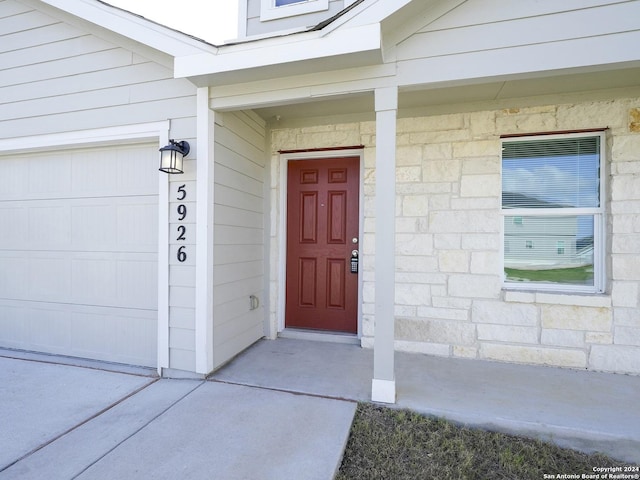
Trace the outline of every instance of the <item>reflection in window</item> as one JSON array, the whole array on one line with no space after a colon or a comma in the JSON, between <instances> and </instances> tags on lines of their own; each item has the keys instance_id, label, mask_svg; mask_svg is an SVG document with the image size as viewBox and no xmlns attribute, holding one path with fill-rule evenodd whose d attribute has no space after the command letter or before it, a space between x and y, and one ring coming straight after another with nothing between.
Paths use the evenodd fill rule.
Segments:
<instances>
[{"instance_id":1,"label":"reflection in window","mask_svg":"<svg viewBox=\"0 0 640 480\"><path fill-rule=\"evenodd\" d=\"M593 222L591 216L539 216L525 217L526 232L513 227L512 217L506 215L504 235L505 253L504 263L507 282L539 282L575 285L593 285L594 276L593 259Z\"/></svg>"},{"instance_id":2,"label":"reflection in window","mask_svg":"<svg viewBox=\"0 0 640 480\"><path fill-rule=\"evenodd\" d=\"M564 255L565 253L565 241L563 240L559 240L557 243L557 254L560 255Z\"/></svg>"}]
</instances>

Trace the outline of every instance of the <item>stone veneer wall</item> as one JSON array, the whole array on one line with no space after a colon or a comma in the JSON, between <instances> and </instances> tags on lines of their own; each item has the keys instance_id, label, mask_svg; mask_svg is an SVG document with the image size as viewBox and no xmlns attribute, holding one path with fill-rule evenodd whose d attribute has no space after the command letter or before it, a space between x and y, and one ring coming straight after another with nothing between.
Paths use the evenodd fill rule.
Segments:
<instances>
[{"instance_id":1,"label":"stone veneer wall","mask_svg":"<svg viewBox=\"0 0 640 480\"><path fill-rule=\"evenodd\" d=\"M397 144L396 251L396 348L400 350L455 357L473 358L640 374L640 98L624 99L399 119ZM501 233L501 153L500 134L586 129L608 127L607 269L608 287L605 295L573 295L502 290L500 265ZM375 233L375 122L364 122L289 129L272 129L271 331L277 331L278 241L280 162L276 151L365 144L364 167L364 231L361 245L363 285L362 346L373 347L374 311L373 241Z\"/></svg>"}]
</instances>

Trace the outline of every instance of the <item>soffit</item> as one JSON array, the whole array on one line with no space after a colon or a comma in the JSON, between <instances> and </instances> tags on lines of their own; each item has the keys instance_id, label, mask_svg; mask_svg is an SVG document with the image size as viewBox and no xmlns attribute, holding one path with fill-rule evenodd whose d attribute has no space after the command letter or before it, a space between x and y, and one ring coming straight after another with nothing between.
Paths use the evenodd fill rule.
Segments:
<instances>
[{"instance_id":1,"label":"soffit","mask_svg":"<svg viewBox=\"0 0 640 480\"><path fill-rule=\"evenodd\" d=\"M403 117L462 111L472 109L492 108L519 99L528 99L566 96L615 89L640 89L640 67L587 73L559 75L551 77L483 83L434 88L418 87L399 91L399 116ZM338 96L315 101L254 109L265 120L272 122L277 119L283 123L302 119L340 117L358 119L372 119L374 114L373 94L360 94Z\"/></svg>"}]
</instances>

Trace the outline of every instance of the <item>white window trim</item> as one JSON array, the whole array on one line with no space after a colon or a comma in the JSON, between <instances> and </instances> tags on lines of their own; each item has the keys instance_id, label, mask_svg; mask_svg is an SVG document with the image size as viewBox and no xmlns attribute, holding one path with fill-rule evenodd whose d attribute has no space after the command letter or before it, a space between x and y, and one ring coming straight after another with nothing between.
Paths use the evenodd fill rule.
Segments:
<instances>
[{"instance_id":1,"label":"white window trim","mask_svg":"<svg viewBox=\"0 0 640 480\"><path fill-rule=\"evenodd\" d=\"M606 145L606 133L602 132L593 132L545 135L545 139L553 139L587 137L600 136L600 206L596 208L577 208L571 209L571 215L593 215L594 221L594 286L543 284L532 282L506 282L506 277L503 273L503 289L515 291L536 291L554 293L576 293L599 294L605 293L606 283L606 270L605 266L606 246L606 188L607 168ZM533 211L538 215L550 215L567 216L567 209L501 209L502 218L509 216L530 216ZM505 248L504 243L504 219L501 223L501 252L502 273L504 269ZM535 135L512 138L503 138L500 144L521 140L532 140L541 137ZM501 161L501 176L502 174L502 159Z\"/></svg>"},{"instance_id":2,"label":"white window trim","mask_svg":"<svg viewBox=\"0 0 640 480\"><path fill-rule=\"evenodd\" d=\"M275 0L261 0L261 9L260 20L265 21L274 20L299 15L328 10L329 6L329 0L306 0L302 2L288 5L278 6L275 5Z\"/></svg>"}]
</instances>

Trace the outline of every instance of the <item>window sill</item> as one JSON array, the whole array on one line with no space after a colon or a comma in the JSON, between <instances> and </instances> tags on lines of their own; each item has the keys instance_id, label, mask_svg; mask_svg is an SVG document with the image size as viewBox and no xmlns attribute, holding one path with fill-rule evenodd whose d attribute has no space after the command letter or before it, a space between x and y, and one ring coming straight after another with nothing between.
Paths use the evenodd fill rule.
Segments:
<instances>
[{"instance_id":1,"label":"window sill","mask_svg":"<svg viewBox=\"0 0 640 480\"><path fill-rule=\"evenodd\" d=\"M503 290L503 297L505 302L518 303L527 303L548 304L592 307L609 308L612 306L611 296L606 294L586 294L564 293L537 292L509 290Z\"/></svg>"}]
</instances>

